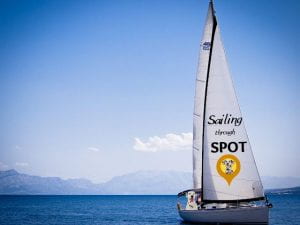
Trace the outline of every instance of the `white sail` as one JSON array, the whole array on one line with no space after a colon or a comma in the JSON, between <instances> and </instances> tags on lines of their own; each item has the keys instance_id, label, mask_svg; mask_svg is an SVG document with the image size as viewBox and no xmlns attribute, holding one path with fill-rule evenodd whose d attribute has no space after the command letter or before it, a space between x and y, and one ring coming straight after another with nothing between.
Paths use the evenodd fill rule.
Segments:
<instances>
[{"instance_id":1,"label":"white sail","mask_svg":"<svg viewBox=\"0 0 300 225\"><path fill-rule=\"evenodd\" d=\"M203 166L203 183L202 185L204 201L225 201L259 199L264 197L263 189L244 124L244 121L237 101L224 50L220 35L219 25L216 26L211 49L210 69L207 79L207 87L205 99L205 105L204 116L205 114L204 127Z\"/></svg>"},{"instance_id":2,"label":"white sail","mask_svg":"<svg viewBox=\"0 0 300 225\"><path fill-rule=\"evenodd\" d=\"M201 188L202 176L202 147L203 135L204 103L203 99L205 98L206 79L207 77L210 52L210 45L212 40L212 36L214 23L212 3L210 3L206 19L204 31L201 43L198 68L196 80L195 96L194 103L193 129L193 174L194 188L196 189Z\"/></svg>"}]
</instances>

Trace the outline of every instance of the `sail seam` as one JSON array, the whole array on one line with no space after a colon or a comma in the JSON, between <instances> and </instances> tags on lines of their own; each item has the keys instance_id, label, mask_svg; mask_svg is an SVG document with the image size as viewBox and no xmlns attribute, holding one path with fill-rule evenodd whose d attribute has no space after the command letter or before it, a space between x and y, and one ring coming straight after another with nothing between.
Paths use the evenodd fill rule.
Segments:
<instances>
[{"instance_id":1,"label":"sail seam","mask_svg":"<svg viewBox=\"0 0 300 225\"><path fill-rule=\"evenodd\" d=\"M261 181L259 180L247 179L241 178L237 178L234 180L238 180L251 181ZM218 177L223 178L219 175L209 173L205 173L210 175L216 177Z\"/></svg>"},{"instance_id":2,"label":"sail seam","mask_svg":"<svg viewBox=\"0 0 300 225\"><path fill-rule=\"evenodd\" d=\"M200 149L195 147L192 148L198 151L200 151Z\"/></svg>"},{"instance_id":3,"label":"sail seam","mask_svg":"<svg viewBox=\"0 0 300 225\"><path fill-rule=\"evenodd\" d=\"M212 160L216 162L218 161L218 158L211 158L213 157L209 158L211 157L206 157L207 160ZM244 163L242 164L247 164L252 165L252 161L248 161L250 160L246 161L246 160L242 162Z\"/></svg>"}]
</instances>

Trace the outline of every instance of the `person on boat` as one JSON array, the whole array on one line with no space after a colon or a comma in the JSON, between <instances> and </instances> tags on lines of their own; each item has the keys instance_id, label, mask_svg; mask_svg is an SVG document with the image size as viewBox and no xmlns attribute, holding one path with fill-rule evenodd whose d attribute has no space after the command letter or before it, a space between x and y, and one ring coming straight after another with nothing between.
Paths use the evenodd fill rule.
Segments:
<instances>
[{"instance_id":1,"label":"person on boat","mask_svg":"<svg viewBox=\"0 0 300 225\"><path fill-rule=\"evenodd\" d=\"M198 209L201 209L202 207L201 194L202 193L197 193L196 196L196 201L195 201L198 207Z\"/></svg>"},{"instance_id":2,"label":"person on boat","mask_svg":"<svg viewBox=\"0 0 300 225\"><path fill-rule=\"evenodd\" d=\"M201 206L201 202L202 204L201 199L201 194L198 194L197 199L196 201L197 205Z\"/></svg>"}]
</instances>

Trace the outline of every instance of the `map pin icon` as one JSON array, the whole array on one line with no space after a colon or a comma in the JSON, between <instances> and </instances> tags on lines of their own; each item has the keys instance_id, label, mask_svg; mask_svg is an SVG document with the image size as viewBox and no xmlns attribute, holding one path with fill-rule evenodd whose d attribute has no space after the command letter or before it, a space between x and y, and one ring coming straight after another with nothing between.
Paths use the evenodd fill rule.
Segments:
<instances>
[{"instance_id":1,"label":"map pin icon","mask_svg":"<svg viewBox=\"0 0 300 225\"><path fill-rule=\"evenodd\" d=\"M241 166L239 159L234 155L230 154L226 154L226 155L221 156L217 162L217 163L216 167L219 174L222 177L227 181L228 185L230 185L233 179L239 174Z\"/></svg>"}]
</instances>

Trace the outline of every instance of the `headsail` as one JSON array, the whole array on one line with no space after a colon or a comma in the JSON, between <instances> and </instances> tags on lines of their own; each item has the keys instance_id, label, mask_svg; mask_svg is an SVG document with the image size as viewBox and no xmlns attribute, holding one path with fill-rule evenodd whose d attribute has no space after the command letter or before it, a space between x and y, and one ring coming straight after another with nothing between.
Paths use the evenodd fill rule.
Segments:
<instances>
[{"instance_id":1,"label":"headsail","mask_svg":"<svg viewBox=\"0 0 300 225\"><path fill-rule=\"evenodd\" d=\"M196 89L194 119L194 149L193 153L194 163L194 185L196 189L202 187L203 202L211 201L216 202L262 199L264 195L262 186L242 117L233 86L223 46L220 35L220 31L215 18L212 3L210 3L207 20L209 21L206 25L200 55L200 62L197 76ZM200 186L199 175L202 181ZM202 154L200 165L199 158ZM209 41L209 34L211 38Z\"/></svg>"},{"instance_id":2,"label":"headsail","mask_svg":"<svg viewBox=\"0 0 300 225\"><path fill-rule=\"evenodd\" d=\"M195 96L194 103L193 129L193 174L194 188L197 189L201 188L202 180L202 152L203 130L204 108L204 103L206 83L207 75L208 71L211 52L211 44L213 35L213 31L215 26L215 21L212 2L209 6L205 24L205 26L200 48L199 62L196 80Z\"/></svg>"}]
</instances>

